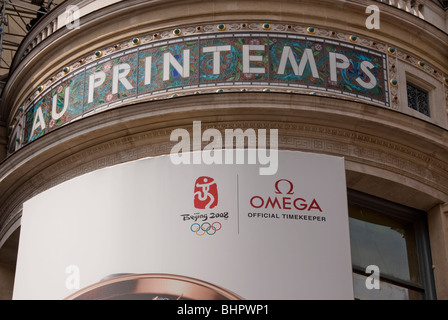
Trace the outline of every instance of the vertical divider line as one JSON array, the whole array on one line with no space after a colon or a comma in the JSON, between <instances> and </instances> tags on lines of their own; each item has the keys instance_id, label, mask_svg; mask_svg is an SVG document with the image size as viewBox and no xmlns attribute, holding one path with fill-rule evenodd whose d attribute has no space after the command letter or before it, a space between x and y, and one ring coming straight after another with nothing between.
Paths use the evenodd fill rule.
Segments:
<instances>
[{"instance_id":1,"label":"vertical divider line","mask_svg":"<svg viewBox=\"0 0 448 320\"><path fill-rule=\"evenodd\" d=\"M240 221L239 214L239 177L237 173L237 231L239 235L239 219Z\"/></svg>"}]
</instances>

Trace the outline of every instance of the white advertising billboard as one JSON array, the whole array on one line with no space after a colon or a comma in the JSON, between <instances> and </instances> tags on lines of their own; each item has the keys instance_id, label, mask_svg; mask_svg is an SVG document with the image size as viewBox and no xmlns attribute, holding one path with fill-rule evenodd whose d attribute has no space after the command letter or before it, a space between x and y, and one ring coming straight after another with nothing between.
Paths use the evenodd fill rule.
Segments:
<instances>
[{"instance_id":1,"label":"white advertising billboard","mask_svg":"<svg viewBox=\"0 0 448 320\"><path fill-rule=\"evenodd\" d=\"M148 158L95 171L63 183L38 195L24 204L14 294L14 299L209 299L285 300L298 299L353 299L352 268L351 264L344 162L343 158L299 152L279 151L278 170L275 175L263 176L255 165L174 165L168 156Z\"/></svg>"}]
</instances>

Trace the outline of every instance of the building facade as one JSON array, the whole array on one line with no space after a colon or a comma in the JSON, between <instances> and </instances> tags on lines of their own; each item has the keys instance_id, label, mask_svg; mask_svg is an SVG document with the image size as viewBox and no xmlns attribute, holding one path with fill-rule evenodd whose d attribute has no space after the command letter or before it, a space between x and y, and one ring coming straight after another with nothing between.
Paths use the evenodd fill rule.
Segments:
<instances>
[{"instance_id":1,"label":"building facade","mask_svg":"<svg viewBox=\"0 0 448 320\"><path fill-rule=\"evenodd\" d=\"M0 273L3 299L11 299L24 203L47 190L88 173L145 158L170 154L176 142L169 138L174 130L184 128L193 134L195 120L205 129L215 129L224 135L226 129L277 129L279 150L343 157L348 204L354 297L360 299L448 299L448 15L445 1L401 0L380 1L362 0L344 1L236 0L214 1L66 0L44 16L30 31L17 50L2 95L0 121L0 141L2 145L0 171ZM381 289L367 288L368 265L376 265L380 272Z\"/></svg>"}]
</instances>

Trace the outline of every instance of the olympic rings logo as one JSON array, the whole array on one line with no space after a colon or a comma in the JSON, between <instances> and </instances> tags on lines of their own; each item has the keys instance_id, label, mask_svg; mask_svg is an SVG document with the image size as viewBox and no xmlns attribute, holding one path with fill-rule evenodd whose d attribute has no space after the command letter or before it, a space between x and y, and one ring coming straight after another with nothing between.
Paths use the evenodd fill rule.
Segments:
<instances>
[{"instance_id":1,"label":"olympic rings logo","mask_svg":"<svg viewBox=\"0 0 448 320\"><path fill-rule=\"evenodd\" d=\"M207 222L203 222L201 226L199 223L193 223L190 228L191 231L196 233L196 235L201 236L206 235L204 234L213 235L222 228L222 226L220 222L215 222L211 224Z\"/></svg>"}]
</instances>

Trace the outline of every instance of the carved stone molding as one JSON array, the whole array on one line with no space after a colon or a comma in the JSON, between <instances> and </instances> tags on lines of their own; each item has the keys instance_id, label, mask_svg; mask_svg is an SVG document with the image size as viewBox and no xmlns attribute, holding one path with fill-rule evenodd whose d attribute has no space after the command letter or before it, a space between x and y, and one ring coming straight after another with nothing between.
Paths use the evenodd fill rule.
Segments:
<instances>
[{"instance_id":1,"label":"carved stone molding","mask_svg":"<svg viewBox=\"0 0 448 320\"><path fill-rule=\"evenodd\" d=\"M240 128L244 130L248 128L259 129L279 129L279 149L320 153L341 156L348 161L358 163L371 168L381 169L418 182L430 189L436 190L448 199L448 163L434 158L427 154L420 152L400 143L370 134L362 133L351 130L324 125L295 122L278 122L274 120L270 121L262 120L232 121L226 120L218 122L203 121L202 129L215 128L224 133L224 130ZM170 127L128 135L124 135L90 147L69 155L34 173L23 183L18 186L14 191L0 206L0 211L7 214L2 216L0 234L5 231L5 227L16 218L18 210L26 200L54 186L81 175L106 167L146 157L168 154L175 143L168 140L173 128ZM190 130L191 123L182 127Z\"/></svg>"}]
</instances>

